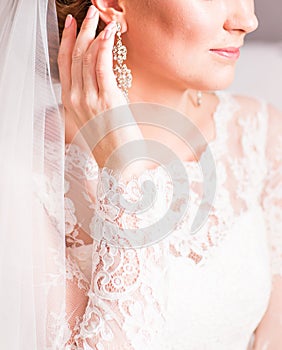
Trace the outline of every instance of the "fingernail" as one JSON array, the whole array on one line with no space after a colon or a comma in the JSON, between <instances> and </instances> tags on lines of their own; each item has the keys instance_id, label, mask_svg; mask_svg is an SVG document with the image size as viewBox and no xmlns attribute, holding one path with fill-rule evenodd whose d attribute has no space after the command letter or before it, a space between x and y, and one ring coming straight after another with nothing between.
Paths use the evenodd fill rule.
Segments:
<instances>
[{"instance_id":1,"label":"fingernail","mask_svg":"<svg viewBox=\"0 0 282 350\"><path fill-rule=\"evenodd\" d=\"M102 39L106 40L110 38L113 33L115 32L116 27L116 23L117 22L113 21L109 23L106 27L104 31L104 33Z\"/></svg>"},{"instance_id":2,"label":"fingernail","mask_svg":"<svg viewBox=\"0 0 282 350\"><path fill-rule=\"evenodd\" d=\"M69 28L71 26L73 17L72 16L71 14L68 14L65 21L65 28Z\"/></svg>"},{"instance_id":3,"label":"fingernail","mask_svg":"<svg viewBox=\"0 0 282 350\"><path fill-rule=\"evenodd\" d=\"M116 27L116 21L112 21L108 24L107 29L112 29Z\"/></svg>"},{"instance_id":4,"label":"fingernail","mask_svg":"<svg viewBox=\"0 0 282 350\"><path fill-rule=\"evenodd\" d=\"M105 40L109 39L112 33L113 33L112 29L106 29L104 33L103 39Z\"/></svg>"},{"instance_id":5,"label":"fingernail","mask_svg":"<svg viewBox=\"0 0 282 350\"><path fill-rule=\"evenodd\" d=\"M96 12L96 8L92 5L91 5L88 10L86 18L89 19L93 18Z\"/></svg>"}]
</instances>

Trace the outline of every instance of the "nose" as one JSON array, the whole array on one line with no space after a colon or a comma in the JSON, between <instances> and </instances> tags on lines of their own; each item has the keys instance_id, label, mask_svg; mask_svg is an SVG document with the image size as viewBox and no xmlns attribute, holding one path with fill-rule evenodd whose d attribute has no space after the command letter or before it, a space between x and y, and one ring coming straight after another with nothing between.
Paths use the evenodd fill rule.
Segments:
<instances>
[{"instance_id":1,"label":"nose","mask_svg":"<svg viewBox=\"0 0 282 350\"><path fill-rule=\"evenodd\" d=\"M232 0L233 6L231 7L228 15L224 25L224 28L229 31L238 31L242 32L246 34L250 33L256 30L258 27L259 22L254 10L254 0Z\"/></svg>"}]
</instances>

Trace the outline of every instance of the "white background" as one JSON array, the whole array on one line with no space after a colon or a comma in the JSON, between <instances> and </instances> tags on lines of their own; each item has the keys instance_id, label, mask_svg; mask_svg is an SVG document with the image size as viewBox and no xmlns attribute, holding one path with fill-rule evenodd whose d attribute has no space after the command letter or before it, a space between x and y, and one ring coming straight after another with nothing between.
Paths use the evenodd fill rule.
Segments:
<instances>
[{"instance_id":1,"label":"white background","mask_svg":"<svg viewBox=\"0 0 282 350\"><path fill-rule=\"evenodd\" d=\"M247 35L245 43L241 50L241 56L237 64L235 78L234 82L228 90L237 93L263 98L274 105L282 111L282 0L273 0L269 1L263 0L256 0L256 13L259 20L259 28L251 34Z\"/></svg>"}]
</instances>

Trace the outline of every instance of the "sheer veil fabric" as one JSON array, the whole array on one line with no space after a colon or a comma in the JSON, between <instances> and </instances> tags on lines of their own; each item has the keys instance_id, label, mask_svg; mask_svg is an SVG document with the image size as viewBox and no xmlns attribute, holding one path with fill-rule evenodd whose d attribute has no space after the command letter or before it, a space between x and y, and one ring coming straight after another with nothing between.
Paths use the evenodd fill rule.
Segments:
<instances>
[{"instance_id":1,"label":"sheer veil fabric","mask_svg":"<svg viewBox=\"0 0 282 350\"><path fill-rule=\"evenodd\" d=\"M56 69L56 61L59 43L55 0L0 0L0 103L1 108L0 127L0 303L0 348L12 350L32 350L63 349L63 345L69 336L65 311L65 245L64 222L64 126L59 107L58 75Z\"/></svg>"}]
</instances>

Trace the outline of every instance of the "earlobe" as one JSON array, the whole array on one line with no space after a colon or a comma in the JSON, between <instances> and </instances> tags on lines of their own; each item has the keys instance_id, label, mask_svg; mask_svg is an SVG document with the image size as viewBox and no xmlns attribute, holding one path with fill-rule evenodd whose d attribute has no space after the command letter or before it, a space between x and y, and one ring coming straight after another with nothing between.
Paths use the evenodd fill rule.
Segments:
<instances>
[{"instance_id":1,"label":"earlobe","mask_svg":"<svg viewBox=\"0 0 282 350\"><path fill-rule=\"evenodd\" d=\"M123 8L119 5L119 1L117 0L92 0L93 5L99 10L99 14L102 21L106 24L107 24L112 21L120 22L121 26L121 33L123 33L127 31L127 27L125 17L125 12Z\"/></svg>"}]
</instances>

